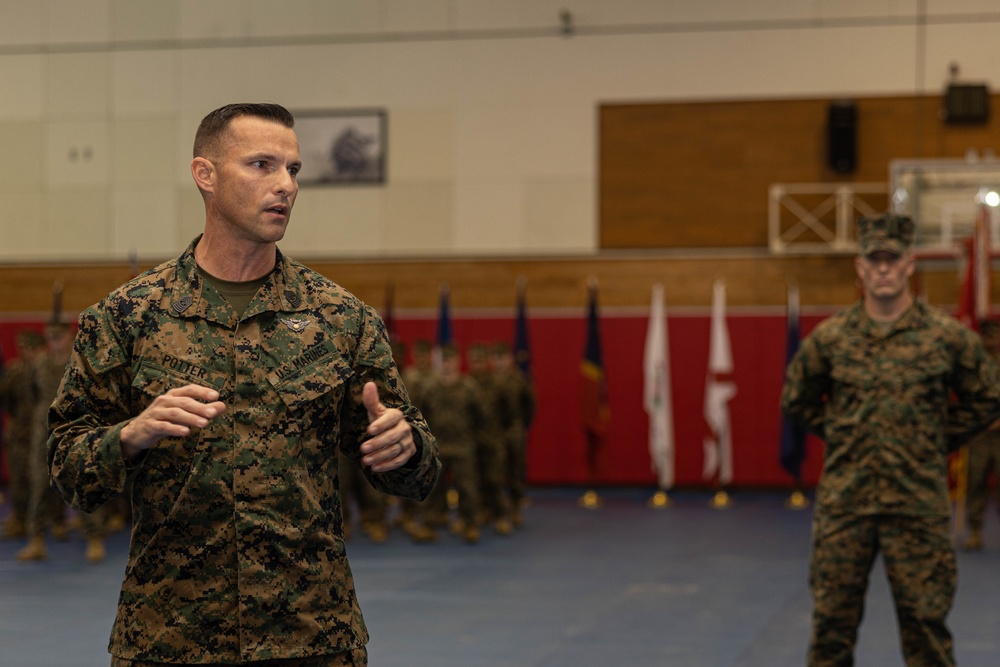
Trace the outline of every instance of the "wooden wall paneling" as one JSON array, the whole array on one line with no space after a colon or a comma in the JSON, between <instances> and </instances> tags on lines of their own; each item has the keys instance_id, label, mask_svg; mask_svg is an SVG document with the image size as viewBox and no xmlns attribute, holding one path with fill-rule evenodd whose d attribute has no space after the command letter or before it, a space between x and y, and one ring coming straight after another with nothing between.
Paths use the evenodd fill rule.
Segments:
<instances>
[{"instance_id":1,"label":"wooden wall paneling","mask_svg":"<svg viewBox=\"0 0 1000 667\"><path fill-rule=\"evenodd\" d=\"M803 305L834 306L850 303L857 297L852 256L771 257L750 255L738 257L661 257L451 261L310 262L311 267L345 286L371 305L383 308L388 284L394 285L394 307L398 309L437 309L439 287L449 283L453 309L506 309L514 307L516 282L521 275L528 280L528 303L531 308L582 308L586 302L586 283L591 276L598 278L602 307L644 308L649 306L651 285L663 281L668 308L707 308L711 301L711 286L717 277L727 281L727 302L734 307L780 307L785 305L787 283L793 279L799 286ZM64 283L63 308L68 313L83 310L130 277L129 265L0 266L0 316L22 313L49 313L52 301L52 285L58 281ZM933 269L920 268L921 284L932 304L956 304L961 281L954 263L937 263ZM1000 279L994 277L994 293L1000 293Z\"/></svg>"},{"instance_id":2,"label":"wooden wall paneling","mask_svg":"<svg viewBox=\"0 0 1000 667\"><path fill-rule=\"evenodd\" d=\"M767 191L772 183L887 182L890 160L904 158L962 158L971 147L981 154L988 147L1000 154L1000 123L995 112L987 125L947 125L940 119L941 95L919 97L857 98L857 170L850 174L839 174L827 167L826 142L827 109L833 99L760 100L725 102L603 105L600 110L599 168L600 190L600 243L602 248L701 248L767 245ZM997 109L1000 96L993 95L993 109Z\"/></svg>"}]
</instances>

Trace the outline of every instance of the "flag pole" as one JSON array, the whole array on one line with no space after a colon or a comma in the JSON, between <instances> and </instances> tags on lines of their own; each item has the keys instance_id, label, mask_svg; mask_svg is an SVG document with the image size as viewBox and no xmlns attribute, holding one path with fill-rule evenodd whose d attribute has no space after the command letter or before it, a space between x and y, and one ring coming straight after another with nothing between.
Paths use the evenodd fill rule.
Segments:
<instances>
[{"instance_id":1,"label":"flag pole","mask_svg":"<svg viewBox=\"0 0 1000 667\"><path fill-rule=\"evenodd\" d=\"M578 501L578 505L584 509L593 510L597 509L603 505L603 501L595 489L596 469L597 462L598 436L585 428L587 451L587 489ZM591 350L593 338L599 333L593 330L597 327L596 319L598 280L596 276L589 276L587 280L588 296L588 327L584 367L595 360L587 358L588 353L600 350ZM602 368L598 371L603 372Z\"/></svg>"},{"instance_id":2,"label":"flag pole","mask_svg":"<svg viewBox=\"0 0 1000 667\"><path fill-rule=\"evenodd\" d=\"M710 432L704 439L705 453L704 478L713 480L715 491L708 505L715 509L726 509L732 504L726 487L732 480L732 437L728 403L736 393L736 386L732 380L733 362L725 311L725 282L721 277L714 281L711 311L709 356L704 405L704 416Z\"/></svg>"},{"instance_id":3,"label":"flag pole","mask_svg":"<svg viewBox=\"0 0 1000 667\"><path fill-rule=\"evenodd\" d=\"M652 469L657 475L657 489L647 502L647 508L663 509L673 505L666 491L673 486L674 476L672 401L669 355L669 341L663 283L657 282L652 287L650 312L644 348L643 369L643 407L648 416L648 443Z\"/></svg>"},{"instance_id":4,"label":"flag pole","mask_svg":"<svg viewBox=\"0 0 1000 667\"><path fill-rule=\"evenodd\" d=\"M802 426L791 422L786 416L782 420L779 448L779 462L794 479L793 489L785 504L788 509L800 510L808 508L811 504L803 491L801 468L805 457L806 431ZM787 286L786 323L786 368L798 350L800 339L800 297L797 281L792 280Z\"/></svg>"}]
</instances>

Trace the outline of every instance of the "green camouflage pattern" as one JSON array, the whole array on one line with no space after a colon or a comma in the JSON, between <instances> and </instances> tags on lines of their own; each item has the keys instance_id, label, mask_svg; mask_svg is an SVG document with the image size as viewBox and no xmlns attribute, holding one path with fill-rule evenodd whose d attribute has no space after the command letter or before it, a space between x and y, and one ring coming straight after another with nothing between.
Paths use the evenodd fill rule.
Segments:
<instances>
[{"instance_id":1,"label":"green camouflage pattern","mask_svg":"<svg viewBox=\"0 0 1000 667\"><path fill-rule=\"evenodd\" d=\"M534 390L530 382L518 368L514 367L509 369L495 372L492 379L498 398L498 416L500 427L507 451L509 498L515 510L526 494L526 449L527 429L534 417L536 409L536 399Z\"/></svg>"},{"instance_id":2,"label":"green camouflage pattern","mask_svg":"<svg viewBox=\"0 0 1000 667\"><path fill-rule=\"evenodd\" d=\"M30 435L28 457L28 467L30 482L30 492L27 519L28 535L43 535L57 522L62 523L65 512L65 505L59 495L50 485L47 464L47 411L55 397L67 364L46 353L35 361L31 367L32 394L34 399L30 421ZM87 514L82 514L81 522L87 536L93 536L93 524Z\"/></svg>"},{"instance_id":3,"label":"green camouflage pattern","mask_svg":"<svg viewBox=\"0 0 1000 667\"><path fill-rule=\"evenodd\" d=\"M345 552L338 477L338 448L357 466L369 419L362 402L362 385L375 381L383 404L401 409L412 428L418 454L405 467L386 473L364 472L375 489L407 497L424 498L431 491L440 467L435 440L420 412L411 405L391 355L384 325L375 311L333 282L278 253L277 265L241 318L199 272L193 255L196 239L181 256L139 276L81 314L72 358L50 416L49 467L53 484L74 508L88 511L121 493L128 477L133 483L133 528L130 554L110 644L111 653L121 658L194 663L258 661L342 652L364 645L368 639ZM164 439L133 465L127 465L119 448L121 427L165 391L190 383L216 388L228 411L185 438Z\"/></svg>"},{"instance_id":4,"label":"green camouflage pattern","mask_svg":"<svg viewBox=\"0 0 1000 667\"><path fill-rule=\"evenodd\" d=\"M877 323L867 316L861 301L822 323L805 339L789 365L781 400L782 411L825 441L824 466L817 492L810 571L813 600L813 631L807 664L813 667L851 666L869 575L876 555L881 552L893 593L904 657L910 665L954 665L952 638L946 624L956 585L955 557L951 539L947 479L947 452L1000 415L1000 372L985 352L979 337L945 312L917 301L893 323Z\"/></svg>"},{"instance_id":5,"label":"green camouflage pattern","mask_svg":"<svg viewBox=\"0 0 1000 667\"><path fill-rule=\"evenodd\" d=\"M507 518L511 509L508 494L508 475L509 467L506 434L502 432L500 417L502 395L492 372L472 370L468 376L476 383L480 397L482 409L482 421L476 429L476 453L480 485L480 501L483 509L491 518Z\"/></svg>"},{"instance_id":6,"label":"green camouflage pattern","mask_svg":"<svg viewBox=\"0 0 1000 667\"><path fill-rule=\"evenodd\" d=\"M866 315L860 302L822 323L804 340L788 368L780 406L788 417L798 422L825 441L824 465L817 493L817 510L837 514L900 514L943 517L950 515L947 485L947 453L1000 415L1000 373L983 348L979 337L943 311L917 302L888 328L880 327Z\"/></svg>"},{"instance_id":7,"label":"green camouflage pattern","mask_svg":"<svg viewBox=\"0 0 1000 667\"><path fill-rule=\"evenodd\" d=\"M32 365L22 358L18 358L8 365L0 376L0 409L7 413L6 452L9 475L8 489L12 516L21 522L27 522L31 497L30 457L34 406L37 400L33 380Z\"/></svg>"},{"instance_id":8,"label":"green camouflage pattern","mask_svg":"<svg viewBox=\"0 0 1000 667\"><path fill-rule=\"evenodd\" d=\"M953 638L945 622L956 590L956 561L951 542L950 518L862 515L833 517L816 513L813 531L813 556L810 566L810 580L814 602L812 632L806 664L810 667L846 667L854 664L853 653L864 609L868 576L875 558L880 551L895 603L905 665L945 667L954 665Z\"/></svg>"},{"instance_id":9,"label":"green camouflage pattern","mask_svg":"<svg viewBox=\"0 0 1000 667\"><path fill-rule=\"evenodd\" d=\"M872 217L863 217L859 219L857 224L860 255L866 256L881 250L887 251L899 255L904 254L913 243L915 228L914 221L910 217L891 214Z\"/></svg>"},{"instance_id":10,"label":"green camouflage pattern","mask_svg":"<svg viewBox=\"0 0 1000 667\"><path fill-rule=\"evenodd\" d=\"M469 376L463 375L449 382L438 376L433 376L423 388L421 394L421 406L428 421L432 425L439 445L442 462L441 482L433 491L427 502L427 511L434 517L442 516L447 513L446 491L450 484L459 494L459 514L468 525L475 525L478 520L480 486L478 480L478 471L476 455L477 428L485 419L482 400L475 382Z\"/></svg>"}]
</instances>

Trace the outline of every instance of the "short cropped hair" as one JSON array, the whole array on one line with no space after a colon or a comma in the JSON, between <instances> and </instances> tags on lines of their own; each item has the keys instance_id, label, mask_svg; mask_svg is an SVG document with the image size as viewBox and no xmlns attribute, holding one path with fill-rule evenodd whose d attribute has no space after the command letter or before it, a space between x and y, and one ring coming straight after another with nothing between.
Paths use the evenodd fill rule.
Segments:
<instances>
[{"instance_id":1,"label":"short cropped hair","mask_svg":"<svg viewBox=\"0 0 1000 667\"><path fill-rule=\"evenodd\" d=\"M288 128L294 127L294 117L287 109L280 105L268 103L236 103L221 107L211 112L203 118L196 133L193 151L194 157L208 157L218 152L222 137L233 119L243 116L250 116L260 118L281 124Z\"/></svg>"}]
</instances>

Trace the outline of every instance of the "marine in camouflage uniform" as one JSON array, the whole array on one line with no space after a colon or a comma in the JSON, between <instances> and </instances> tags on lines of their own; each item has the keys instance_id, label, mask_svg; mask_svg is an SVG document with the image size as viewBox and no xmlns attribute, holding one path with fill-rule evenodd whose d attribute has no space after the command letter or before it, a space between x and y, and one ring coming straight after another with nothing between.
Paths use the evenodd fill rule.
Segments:
<instances>
[{"instance_id":1,"label":"marine in camouflage uniform","mask_svg":"<svg viewBox=\"0 0 1000 667\"><path fill-rule=\"evenodd\" d=\"M485 525L492 524L494 531L502 536L514 532L511 520L511 504L509 499L507 439L500 422L502 409L500 389L491 370L486 345L476 343L468 349L469 377L477 384L482 404L482 420L475 429L477 463L479 470L481 517L480 523Z\"/></svg>"},{"instance_id":2,"label":"marine in camouflage uniform","mask_svg":"<svg viewBox=\"0 0 1000 667\"><path fill-rule=\"evenodd\" d=\"M490 353L494 387L499 397L498 412L501 433L507 448L508 481L509 497L512 509L512 523L516 528L522 524L522 508L526 500L526 454L527 430L533 420L536 409L535 393L531 383L516 365L509 345L500 341L492 346Z\"/></svg>"},{"instance_id":3,"label":"marine in camouflage uniform","mask_svg":"<svg viewBox=\"0 0 1000 667\"><path fill-rule=\"evenodd\" d=\"M981 532L989 496L989 481L991 473L998 477L994 498L1000 511L1000 420L977 435L968 443L966 516L969 532L964 548L968 550L979 550L983 547ZM986 348L996 361L1000 358L1000 326L996 321L988 320L981 323L980 332Z\"/></svg>"},{"instance_id":4,"label":"marine in camouflage uniform","mask_svg":"<svg viewBox=\"0 0 1000 667\"><path fill-rule=\"evenodd\" d=\"M31 477L31 493L28 524L29 542L17 555L17 559L26 561L46 559L48 554L45 542L45 533L54 526L56 517L64 517L65 506L61 498L50 485L47 464L47 416L49 407L57 394L73 345L73 332L70 326L62 322L48 323L45 329L45 336L48 346L47 353L38 359L32 367L33 392L35 396L32 424L31 446L29 466ZM80 516L81 529L87 540L86 559L94 564L105 559L104 536L104 524L107 512L104 508L97 508L91 513L85 513Z\"/></svg>"},{"instance_id":5,"label":"marine in camouflage uniform","mask_svg":"<svg viewBox=\"0 0 1000 667\"><path fill-rule=\"evenodd\" d=\"M438 442L442 464L441 478L424 507L426 523L431 526L446 522L448 514L447 493L450 487L458 491L458 514L460 519L451 529L469 543L476 543L479 539L478 517L480 508L479 474L476 458L477 429L485 418L481 397L476 382L460 372L460 359L455 345L447 345L442 348L442 369L423 389L421 397L423 410L428 421L434 425L434 432Z\"/></svg>"},{"instance_id":6,"label":"marine in camouflage uniform","mask_svg":"<svg viewBox=\"0 0 1000 667\"><path fill-rule=\"evenodd\" d=\"M417 339L412 348L412 363L406 364L401 374L414 405L423 412L424 400L427 388L436 374L433 365L433 347L427 339ZM419 543L435 541L436 537L435 531L426 524L427 502L410 499L402 499L399 518L400 525L412 540ZM397 357L397 361L405 360L405 352Z\"/></svg>"},{"instance_id":7,"label":"marine in camouflage uniform","mask_svg":"<svg viewBox=\"0 0 1000 667\"><path fill-rule=\"evenodd\" d=\"M20 330L16 337L18 357L6 367L0 377L0 407L8 416L5 437L7 467L9 474L9 493L11 512L5 523L4 537L11 538L26 536L31 493L30 454L34 408L37 401L35 394L32 369L34 363L45 351L45 341L41 333L33 330Z\"/></svg>"},{"instance_id":8,"label":"marine in camouflage uniform","mask_svg":"<svg viewBox=\"0 0 1000 667\"><path fill-rule=\"evenodd\" d=\"M276 250L297 191L298 148L288 112L277 105L230 105L208 115L199 129L224 117L221 144L203 158L196 140L192 173L206 201L206 230L180 257L144 273L81 314L74 351L60 392L50 411L49 466L54 485L71 505L87 512L121 493L131 478L133 518L130 552L110 644L114 665L240 663L307 665L365 665L367 636L345 550L339 485L338 448L380 490L421 499L431 490L439 470L436 443L419 411L411 405L392 358L384 326L376 312L339 286ZM247 251L241 261L269 265L246 309L235 309L202 270L203 259L224 267L212 243ZM263 238L246 244L232 229Z\"/></svg>"},{"instance_id":9,"label":"marine in camouflage uniform","mask_svg":"<svg viewBox=\"0 0 1000 667\"><path fill-rule=\"evenodd\" d=\"M907 284L915 263L909 249L913 234L912 221L897 215L859 221L860 254L855 267L864 286L864 299L820 324L804 341L789 366L780 404L785 413L825 441L824 465L815 507L810 578L814 601L813 628L807 663L813 667L851 665L869 574L876 555L881 551L895 602L904 657L908 665L954 665L953 640L945 622L956 588L956 565L951 538L947 482L948 449L1000 415L1000 372L983 350L979 337L946 313L914 300Z\"/></svg>"}]
</instances>

